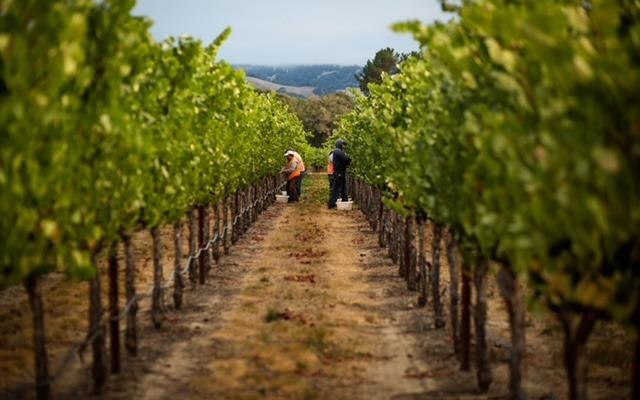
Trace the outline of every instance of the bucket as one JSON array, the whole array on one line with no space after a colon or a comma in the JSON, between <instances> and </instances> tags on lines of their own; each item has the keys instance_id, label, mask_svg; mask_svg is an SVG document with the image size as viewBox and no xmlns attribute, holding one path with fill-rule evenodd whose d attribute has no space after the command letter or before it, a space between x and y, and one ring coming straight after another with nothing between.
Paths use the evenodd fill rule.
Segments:
<instances>
[{"instance_id":1,"label":"bucket","mask_svg":"<svg viewBox=\"0 0 640 400\"><path fill-rule=\"evenodd\" d=\"M278 195L278 194L274 197L276 197L276 202L279 203L287 203L289 198L289 196L285 194L286 195Z\"/></svg>"},{"instance_id":2,"label":"bucket","mask_svg":"<svg viewBox=\"0 0 640 400\"><path fill-rule=\"evenodd\" d=\"M345 202L341 201L337 201L336 204L337 209L340 210L352 210L353 206L353 201L349 201Z\"/></svg>"}]
</instances>

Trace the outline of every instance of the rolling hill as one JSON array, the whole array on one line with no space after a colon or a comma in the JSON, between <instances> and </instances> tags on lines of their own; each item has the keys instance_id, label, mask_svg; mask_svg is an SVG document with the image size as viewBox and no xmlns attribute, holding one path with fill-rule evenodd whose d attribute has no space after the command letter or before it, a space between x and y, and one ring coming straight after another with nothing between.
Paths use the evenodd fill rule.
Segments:
<instances>
[{"instance_id":1,"label":"rolling hill","mask_svg":"<svg viewBox=\"0 0 640 400\"><path fill-rule=\"evenodd\" d=\"M251 82L257 87L258 84L263 85L266 90L267 83L276 84L267 90L273 90L290 93L300 96L309 97L308 89L313 87L312 94L319 95L323 95L343 91L350 87L359 87L354 75L362 69L360 66L316 65L279 66L237 65L236 68L243 69L249 77L260 80Z\"/></svg>"},{"instance_id":2,"label":"rolling hill","mask_svg":"<svg viewBox=\"0 0 640 400\"><path fill-rule=\"evenodd\" d=\"M249 76L247 76L247 80L256 88L260 90L274 91L280 93L284 93L295 97L299 97L308 98L316 96L314 92L316 88L312 86L294 86L282 85L272 82Z\"/></svg>"}]
</instances>

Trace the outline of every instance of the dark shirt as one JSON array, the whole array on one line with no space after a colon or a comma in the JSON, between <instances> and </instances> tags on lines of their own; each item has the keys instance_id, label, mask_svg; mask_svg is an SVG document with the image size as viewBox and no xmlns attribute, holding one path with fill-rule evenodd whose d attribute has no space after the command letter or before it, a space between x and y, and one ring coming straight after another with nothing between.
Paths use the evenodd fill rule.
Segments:
<instances>
[{"instance_id":1,"label":"dark shirt","mask_svg":"<svg viewBox=\"0 0 640 400\"><path fill-rule=\"evenodd\" d=\"M333 161L335 172L340 173L346 173L346 169L350 164L352 160L343 150L336 148L333 152Z\"/></svg>"}]
</instances>

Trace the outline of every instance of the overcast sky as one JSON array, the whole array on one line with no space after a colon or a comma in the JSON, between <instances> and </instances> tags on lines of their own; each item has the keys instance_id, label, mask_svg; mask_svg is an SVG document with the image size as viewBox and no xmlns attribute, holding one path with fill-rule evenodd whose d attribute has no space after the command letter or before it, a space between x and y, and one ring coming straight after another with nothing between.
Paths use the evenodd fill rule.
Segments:
<instances>
[{"instance_id":1,"label":"overcast sky","mask_svg":"<svg viewBox=\"0 0 640 400\"><path fill-rule=\"evenodd\" d=\"M388 46L403 52L417 50L418 46L410 36L392 33L388 27L391 23L413 19L429 22L435 19L447 20L436 0L203 0L139 0L133 14L149 16L155 22L152 31L155 38L161 40L169 36L178 36L185 34L200 38L208 43L226 27L231 25L233 33L222 49L220 57L231 63L240 64L282 65L293 64L325 64L362 65L380 49Z\"/></svg>"}]
</instances>

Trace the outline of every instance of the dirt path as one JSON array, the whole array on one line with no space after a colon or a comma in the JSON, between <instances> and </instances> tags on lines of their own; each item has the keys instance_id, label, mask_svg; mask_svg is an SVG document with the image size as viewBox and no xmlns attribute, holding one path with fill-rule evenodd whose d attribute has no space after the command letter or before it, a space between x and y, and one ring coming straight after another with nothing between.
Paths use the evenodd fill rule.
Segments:
<instances>
[{"instance_id":1,"label":"dirt path","mask_svg":"<svg viewBox=\"0 0 640 400\"><path fill-rule=\"evenodd\" d=\"M413 336L404 329L402 311L411 310L411 298L400 295L404 292L401 283L379 275L380 254L372 236L363 234L364 222L356 211L348 213L325 210L321 201L323 181L314 180L304 203L293 205L277 206L268 211L238 244L211 278L208 284L189 300L190 305L182 312L171 312L169 325L161 333L145 328L139 359L125 361L125 370L120 377L111 378L105 392L107 398L234 398L334 398L341 399L405 397L425 391L424 381L406 376L425 367L414 350ZM76 386L68 391L69 399L78 393ZM387 280L388 285L380 285L381 278Z\"/></svg>"},{"instance_id":2,"label":"dirt path","mask_svg":"<svg viewBox=\"0 0 640 400\"><path fill-rule=\"evenodd\" d=\"M448 329L434 330L430 308L416 308L416 295L407 291L404 283L359 211L341 212L326 210L326 181L323 175L311 177L303 202L292 205L276 205L270 208L209 274L207 285L186 290L183 310L168 309L166 324L158 331L151 325L148 304L138 313L140 346L137 358L124 355L122 373L110 376L100 399L315 399L487 399L506 398L508 373L506 365L508 346L506 315L490 278L489 298L490 302L489 336L494 382L488 394L476 395L475 374L460 372L451 350L451 339ZM561 337L554 325L536 318L528 327L528 358L525 364L526 386L531 398L564 398L565 392L560 349ZM610 355L625 348L619 343L609 349L607 358L598 355L592 369L597 377L590 389L593 398L625 398L627 358ZM92 397L88 354L85 364L79 363L53 388L57 398L72 399ZM142 236L137 246L142 264L143 286L148 285L150 256ZM86 297L53 282L53 290L71 294L79 302ZM599 338L620 337L616 332L594 337L594 350L604 343ZM63 337L64 325L52 322L53 330ZM171 242L170 228L163 239L168 250ZM84 329L66 327L67 331L80 336ZM76 310L68 314L80 319L85 315ZM164 265L171 265L172 254L168 251ZM9 336L27 342L26 334Z\"/></svg>"}]
</instances>

